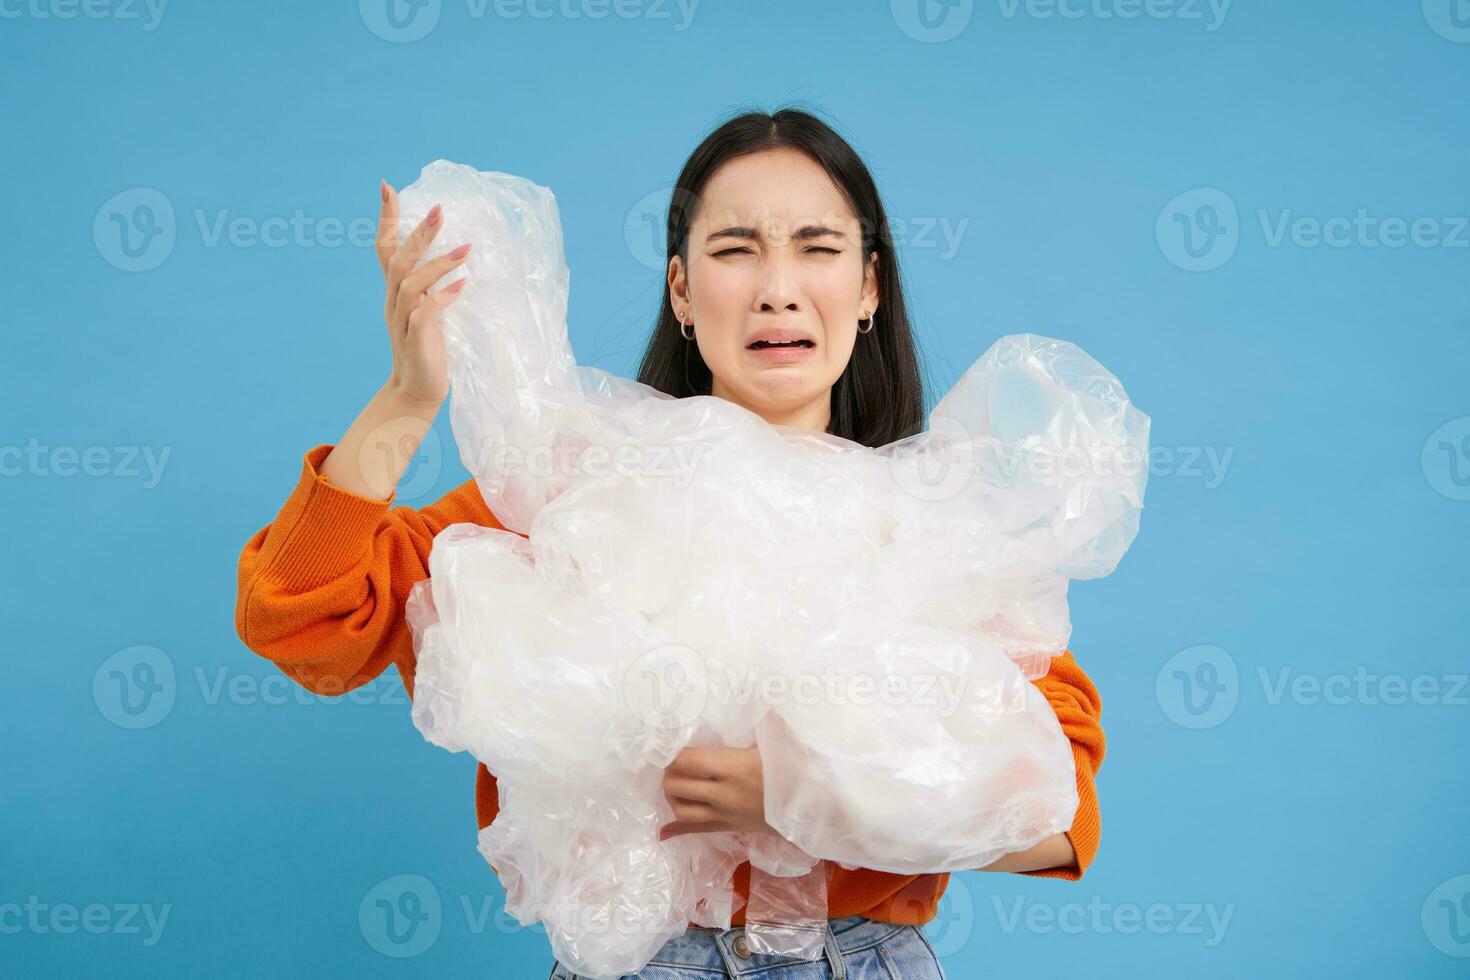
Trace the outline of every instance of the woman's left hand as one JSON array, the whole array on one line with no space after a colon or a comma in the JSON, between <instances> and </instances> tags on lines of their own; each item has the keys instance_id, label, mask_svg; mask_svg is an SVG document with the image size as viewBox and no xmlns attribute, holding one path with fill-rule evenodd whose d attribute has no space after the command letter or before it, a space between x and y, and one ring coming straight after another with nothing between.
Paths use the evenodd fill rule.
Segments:
<instances>
[{"instance_id":1,"label":"woman's left hand","mask_svg":"<svg viewBox=\"0 0 1470 980\"><path fill-rule=\"evenodd\" d=\"M726 831L776 834L764 819L762 766L758 748L685 747L665 769L662 787L677 819L660 829L660 840L681 834Z\"/></svg>"}]
</instances>

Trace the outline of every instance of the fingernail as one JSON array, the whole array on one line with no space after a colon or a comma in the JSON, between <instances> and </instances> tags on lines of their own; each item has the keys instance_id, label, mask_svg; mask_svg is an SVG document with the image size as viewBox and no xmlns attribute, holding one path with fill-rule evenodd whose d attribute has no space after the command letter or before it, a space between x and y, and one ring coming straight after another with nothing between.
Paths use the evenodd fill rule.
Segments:
<instances>
[{"instance_id":1,"label":"fingernail","mask_svg":"<svg viewBox=\"0 0 1470 980\"><path fill-rule=\"evenodd\" d=\"M467 279L461 279L447 287L447 292L456 293L460 291L466 283Z\"/></svg>"},{"instance_id":2,"label":"fingernail","mask_svg":"<svg viewBox=\"0 0 1470 980\"><path fill-rule=\"evenodd\" d=\"M462 258L470 252L472 245L467 243L455 249L448 254L451 259L457 259Z\"/></svg>"},{"instance_id":3,"label":"fingernail","mask_svg":"<svg viewBox=\"0 0 1470 980\"><path fill-rule=\"evenodd\" d=\"M428 214L428 223L431 225L437 224L439 220L441 212L441 207L437 203Z\"/></svg>"},{"instance_id":4,"label":"fingernail","mask_svg":"<svg viewBox=\"0 0 1470 980\"><path fill-rule=\"evenodd\" d=\"M388 200L389 194L389 188L386 180L380 180L380 192L382 200L385 204Z\"/></svg>"}]
</instances>

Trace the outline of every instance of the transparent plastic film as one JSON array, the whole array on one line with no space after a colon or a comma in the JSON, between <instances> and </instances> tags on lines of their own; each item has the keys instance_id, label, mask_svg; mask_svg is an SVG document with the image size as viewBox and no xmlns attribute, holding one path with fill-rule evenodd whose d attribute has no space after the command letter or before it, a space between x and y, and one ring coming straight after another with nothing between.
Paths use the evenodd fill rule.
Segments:
<instances>
[{"instance_id":1,"label":"transparent plastic film","mask_svg":"<svg viewBox=\"0 0 1470 980\"><path fill-rule=\"evenodd\" d=\"M822 955L826 939L828 863L820 860L810 871L797 875L783 877L770 874L753 860L750 871L749 899L745 916L745 931L750 948L754 953L814 960Z\"/></svg>"},{"instance_id":2,"label":"transparent plastic film","mask_svg":"<svg viewBox=\"0 0 1470 980\"><path fill-rule=\"evenodd\" d=\"M1072 750L1051 707L1034 683L1069 642L1068 582L1109 574L1135 538L1144 501L1149 421L1108 371L1073 344L1028 333L999 338L934 407L924 432L875 450L829 434L770 424L738 404L708 395L680 399L574 361L565 324L569 283L554 195L526 179L437 160L400 194L402 237L439 203L444 221L424 260L471 241L462 295L441 314L452 385L450 416L458 449L490 509L508 529L452 524L433 540L428 578L414 586L406 605L417 659L413 723L430 742L480 759L499 779L501 811L477 841L507 890L507 911L523 923L544 922L555 955L573 972L595 978L639 972L661 945L693 924L726 928L741 905L732 883L737 866L751 862L745 926L753 949L810 959L820 955L832 866L914 873L976 869L1070 827L1078 804ZM768 834L717 832L658 836L675 815L662 790L663 771L686 746L740 747L759 747Z\"/></svg>"}]
</instances>

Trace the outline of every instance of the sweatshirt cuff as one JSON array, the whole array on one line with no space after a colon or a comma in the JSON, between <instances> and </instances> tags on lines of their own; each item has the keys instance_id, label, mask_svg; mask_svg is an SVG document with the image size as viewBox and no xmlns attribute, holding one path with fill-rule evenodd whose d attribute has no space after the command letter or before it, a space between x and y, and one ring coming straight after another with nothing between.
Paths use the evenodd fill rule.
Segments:
<instances>
[{"instance_id":1,"label":"sweatshirt cuff","mask_svg":"<svg viewBox=\"0 0 1470 980\"><path fill-rule=\"evenodd\" d=\"M290 594L305 591L335 578L369 554L374 532L396 500L396 488L388 499L368 498L331 484L319 471L335 444L320 444L304 452L301 475L282 509L287 531L270 566L269 577Z\"/></svg>"},{"instance_id":2,"label":"sweatshirt cuff","mask_svg":"<svg viewBox=\"0 0 1470 980\"><path fill-rule=\"evenodd\" d=\"M1072 827L1065 833L1072 845L1076 856L1074 862L1068 866L1019 872L1028 876L1079 880L1096 855L1100 841L1100 819L1095 790L1094 775L1090 767L1090 758L1083 748L1074 744L1073 751L1077 774L1079 804Z\"/></svg>"}]
</instances>

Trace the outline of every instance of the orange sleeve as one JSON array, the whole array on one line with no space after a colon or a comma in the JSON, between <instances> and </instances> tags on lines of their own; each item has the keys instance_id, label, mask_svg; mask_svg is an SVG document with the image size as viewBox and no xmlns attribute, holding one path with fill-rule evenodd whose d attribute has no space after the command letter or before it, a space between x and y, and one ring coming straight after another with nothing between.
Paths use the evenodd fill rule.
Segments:
<instances>
[{"instance_id":1,"label":"orange sleeve","mask_svg":"<svg viewBox=\"0 0 1470 980\"><path fill-rule=\"evenodd\" d=\"M320 695L338 695L372 681L391 663L396 665L411 697L415 656L404 604L413 585L428 576L428 557L434 536L449 524L466 522L500 528L472 478L422 510L394 504L396 492L384 501L363 497L329 483L318 470L334 446L323 443L305 452L300 477L273 521L249 538L239 559L235 617L238 636L249 649L273 662L300 685Z\"/></svg>"},{"instance_id":2,"label":"orange sleeve","mask_svg":"<svg viewBox=\"0 0 1470 980\"><path fill-rule=\"evenodd\" d=\"M1048 674L1033 681L1046 696L1071 743L1074 756L1079 803L1071 830L1066 832L1076 854L1073 865L1018 873L1031 876L1078 880L1095 857L1100 841L1100 819L1095 786L1095 777L1103 759L1105 748L1104 734L1100 724L1101 704L1097 689L1068 650L1052 658Z\"/></svg>"}]
</instances>

